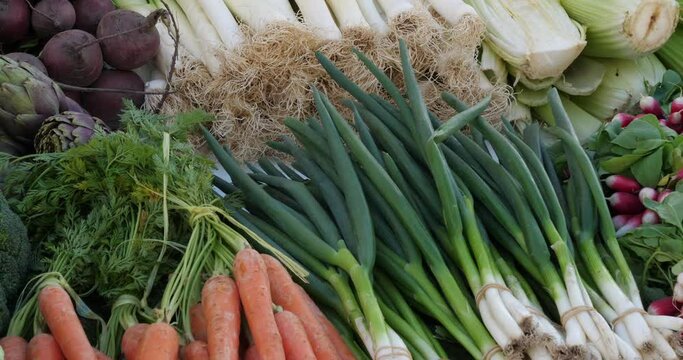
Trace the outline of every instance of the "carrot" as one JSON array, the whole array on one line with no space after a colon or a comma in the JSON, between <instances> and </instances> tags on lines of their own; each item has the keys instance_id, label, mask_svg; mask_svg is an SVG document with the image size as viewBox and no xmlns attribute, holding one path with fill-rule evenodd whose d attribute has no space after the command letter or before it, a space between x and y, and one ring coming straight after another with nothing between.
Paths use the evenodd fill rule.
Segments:
<instances>
[{"instance_id":1,"label":"carrot","mask_svg":"<svg viewBox=\"0 0 683 360\"><path fill-rule=\"evenodd\" d=\"M64 360L65 358L58 344L52 335L46 333L42 333L34 336L28 343L28 354L26 358L28 360Z\"/></svg>"},{"instance_id":2,"label":"carrot","mask_svg":"<svg viewBox=\"0 0 683 360\"><path fill-rule=\"evenodd\" d=\"M141 340L146 330L149 326L149 324L136 324L126 329L123 335L121 342L121 348L122 352L127 360L135 360L140 340Z\"/></svg>"},{"instance_id":3,"label":"carrot","mask_svg":"<svg viewBox=\"0 0 683 360\"><path fill-rule=\"evenodd\" d=\"M27 344L26 340L21 337L17 336L8 336L0 339L0 345L4 352L4 360L25 360L27 355Z\"/></svg>"},{"instance_id":4,"label":"carrot","mask_svg":"<svg viewBox=\"0 0 683 360\"><path fill-rule=\"evenodd\" d=\"M38 300L40 310L49 328L52 335L59 345L64 356L70 360L96 360L96 355L88 339L76 313L72 302L68 294L61 286L55 285L48 285L40 291Z\"/></svg>"},{"instance_id":5,"label":"carrot","mask_svg":"<svg viewBox=\"0 0 683 360\"><path fill-rule=\"evenodd\" d=\"M234 261L234 273L240 296L252 337L260 358L270 360L285 360L285 354L282 342L272 310L272 301L267 270L262 258L255 250L247 248L238 252Z\"/></svg>"},{"instance_id":6,"label":"carrot","mask_svg":"<svg viewBox=\"0 0 683 360\"><path fill-rule=\"evenodd\" d=\"M207 328L206 321L203 310L203 307L201 303L198 303L191 307L190 312L190 319L191 331L192 335L195 340L200 340L207 343Z\"/></svg>"},{"instance_id":7,"label":"carrot","mask_svg":"<svg viewBox=\"0 0 683 360\"><path fill-rule=\"evenodd\" d=\"M260 358L256 349L255 345L253 345L248 348L243 357L243 360L260 360Z\"/></svg>"},{"instance_id":8,"label":"carrot","mask_svg":"<svg viewBox=\"0 0 683 360\"><path fill-rule=\"evenodd\" d=\"M287 360L316 360L316 357L301 320L293 313L288 311L283 311L275 315L276 322L279 330L282 335L282 339L286 354Z\"/></svg>"},{"instance_id":9,"label":"carrot","mask_svg":"<svg viewBox=\"0 0 683 360\"><path fill-rule=\"evenodd\" d=\"M307 336L310 341L317 359L324 360L340 360L339 354L335 347L315 313L310 307L307 301L299 291L300 287L294 282L289 274L282 264L276 258L266 255L261 255L266 265L270 282L271 290L274 302L282 307L286 310L295 314L302 321Z\"/></svg>"},{"instance_id":10,"label":"carrot","mask_svg":"<svg viewBox=\"0 0 683 360\"><path fill-rule=\"evenodd\" d=\"M111 358L105 354L100 351L96 349L95 350L97 360L111 360Z\"/></svg>"},{"instance_id":11,"label":"carrot","mask_svg":"<svg viewBox=\"0 0 683 360\"><path fill-rule=\"evenodd\" d=\"M342 360L355 360L356 357L344 339L332 323L318 307L315 303L305 291L304 289L297 285L298 290L306 300L318 319L324 327L326 333L333 343L339 355Z\"/></svg>"},{"instance_id":12,"label":"carrot","mask_svg":"<svg viewBox=\"0 0 683 360\"><path fill-rule=\"evenodd\" d=\"M240 313L240 296L235 282L229 277L225 275L218 275L212 277L205 282L202 291L202 307L206 322L206 329L209 358L215 360L239 360L239 341L241 320Z\"/></svg>"},{"instance_id":13,"label":"carrot","mask_svg":"<svg viewBox=\"0 0 683 360\"><path fill-rule=\"evenodd\" d=\"M140 340L137 351L136 359L145 360L177 360L179 349L179 342L178 335L173 327L166 323L155 323L148 326Z\"/></svg>"},{"instance_id":14,"label":"carrot","mask_svg":"<svg viewBox=\"0 0 683 360\"><path fill-rule=\"evenodd\" d=\"M208 345L204 342L199 340L195 340L183 347L181 354L181 358L184 360L210 360L208 349Z\"/></svg>"}]
</instances>

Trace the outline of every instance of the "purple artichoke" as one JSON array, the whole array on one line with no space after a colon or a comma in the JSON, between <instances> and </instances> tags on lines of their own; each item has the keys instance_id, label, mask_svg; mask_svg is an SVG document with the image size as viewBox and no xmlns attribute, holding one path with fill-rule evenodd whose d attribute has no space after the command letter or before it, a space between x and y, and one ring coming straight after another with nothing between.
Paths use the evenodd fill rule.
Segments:
<instances>
[{"instance_id":1,"label":"purple artichoke","mask_svg":"<svg viewBox=\"0 0 683 360\"><path fill-rule=\"evenodd\" d=\"M44 121L35 138L35 150L40 153L58 152L65 151L71 148L88 143L98 130L106 133L110 131L106 124L100 119L84 113L74 112L67 111L61 114L55 115L48 118Z\"/></svg>"}]
</instances>

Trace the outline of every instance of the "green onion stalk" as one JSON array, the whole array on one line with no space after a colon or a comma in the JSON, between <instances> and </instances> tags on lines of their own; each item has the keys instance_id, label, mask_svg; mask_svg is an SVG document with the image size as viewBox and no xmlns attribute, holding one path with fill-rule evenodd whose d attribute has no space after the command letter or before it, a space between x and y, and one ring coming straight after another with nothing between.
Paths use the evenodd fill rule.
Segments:
<instances>
[{"instance_id":1,"label":"green onion stalk","mask_svg":"<svg viewBox=\"0 0 683 360\"><path fill-rule=\"evenodd\" d=\"M680 330L680 322L675 320L667 321L659 317L650 324L649 316L643 309L636 282L618 245L600 183L589 157L579 144L573 132L566 114L561 107L559 97L556 91L551 91L550 100L558 127L549 130L561 140L567 155L567 161L572 175L568 184L568 197L574 204L570 206L572 216L579 220L574 222L575 241L582 257L587 277L596 285L596 290L617 316L612 321L621 339L626 341L645 357L656 355L666 359L678 358L674 349L664 338L657 325L664 325L663 330ZM604 262L600 255L604 251L613 261Z\"/></svg>"},{"instance_id":2,"label":"green onion stalk","mask_svg":"<svg viewBox=\"0 0 683 360\"><path fill-rule=\"evenodd\" d=\"M325 103L320 94L315 93L316 107L323 121L323 128L327 133L324 146L334 159L335 171L343 185L339 190L343 196L343 205L349 215L353 238L343 238L338 234L329 217L324 216L316 199L307 191L300 191L296 194L302 209L312 221L304 221L305 217L290 207L276 200L243 170L227 149L222 149L216 140L205 129L205 135L212 150L221 164L250 203L274 223L280 224L281 229L291 239L320 262L328 265L321 267L330 283L348 309L354 311L348 314L356 331L363 340L367 350L373 357L393 356L397 358L410 358L408 348L387 324L374 291L370 274L375 262L376 246L368 209L360 184L350 158L346 152L333 124ZM351 291L344 283L345 276L349 277L355 291ZM360 306L354 309L357 300Z\"/></svg>"}]
</instances>

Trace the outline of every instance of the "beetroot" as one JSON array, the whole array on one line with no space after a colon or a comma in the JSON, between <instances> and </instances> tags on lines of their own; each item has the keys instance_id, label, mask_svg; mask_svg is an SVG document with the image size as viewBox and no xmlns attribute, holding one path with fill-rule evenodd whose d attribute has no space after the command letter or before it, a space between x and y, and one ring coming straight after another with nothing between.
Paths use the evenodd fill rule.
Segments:
<instances>
[{"instance_id":1,"label":"beetroot","mask_svg":"<svg viewBox=\"0 0 683 360\"><path fill-rule=\"evenodd\" d=\"M47 69L50 76L56 81L71 85L80 86L87 86L91 84L98 78L102 71L103 65L102 53L99 45L93 35L83 31L74 29L65 31L56 35L47 42L40 54L39 57Z\"/></svg>"},{"instance_id":2,"label":"beetroot","mask_svg":"<svg viewBox=\"0 0 683 360\"><path fill-rule=\"evenodd\" d=\"M76 20L76 15L73 5L67 0L42 0L34 6L31 20L32 26L37 35L42 38L47 38L66 30L73 28Z\"/></svg>"},{"instance_id":3,"label":"beetroot","mask_svg":"<svg viewBox=\"0 0 683 360\"><path fill-rule=\"evenodd\" d=\"M86 110L92 115L101 119L112 129L118 129L120 125L119 120L119 114L123 107L123 98L131 99L135 106L140 107L144 102L144 94L138 94L111 92L84 92L82 95L82 103ZM139 91L144 91L145 85L142 79L135 73L131 71L113 70L104 70L99 78L91 86L92 88L109 89L119 89Z\"/></svg>"},{"instance_id":4,"label":"beetroot","mask_svg":"<svg viewBox=\"0 0 683 360\"><path fill-rule=\"evenodd\" d=\"M67 97L80 104L82 100L82 97L81 92L73 90L69 90L63 89L63 92Z\"/></svg>"},{"instance_id":5,"label":"beetroot","mask_svg":"<svg viewBox=\"0 0 683 360\"><path fill-rule=\"evenodd\" d=\"M158 19L164 12L160 11L155 11L146 18L136 12L128 10L116 10L106 14L99 23L97 30L97 37L100 42L104 58L107 63L115 68L123 70L130 70L140 67L154 58L159 51L160 37L155 25Z\"/></svg>"},{"instance_id":6,"label":"beetroot","mask_svg":"<svg viewBox=\"0 0 683 360\"><path fill-rule=\"evenodd\" d=\"M27 63L32 66L44 73L47 74L47 70L42 62L36 57L30 54L26 53L18 52L14 52L16 53L11 53L4 55L9 58L15 61Z\"/></svg>"},{"instance_id":7,"label":"beetroot","mask_svg":"<svg viewBox=\"0 0 683 360\"><path fill-rule=\"evenodd\" d=\"M30 9L28 3L24 0L0 0L0 43L12 43L20 40L26 36L30 28Z\"/></svg>"},{"instance_id":8,"label":"beetroot","mask_svg":"<svg viewBox=\"0 0 683 360\"><path fill-rule=\"evenodd\" d=\"M83 30L93 34L95 34L99 23L103 16L116 9L111 0L76 0L72 3L76 14L76 19L75 28Z\"/></svg>"}]
</instances>

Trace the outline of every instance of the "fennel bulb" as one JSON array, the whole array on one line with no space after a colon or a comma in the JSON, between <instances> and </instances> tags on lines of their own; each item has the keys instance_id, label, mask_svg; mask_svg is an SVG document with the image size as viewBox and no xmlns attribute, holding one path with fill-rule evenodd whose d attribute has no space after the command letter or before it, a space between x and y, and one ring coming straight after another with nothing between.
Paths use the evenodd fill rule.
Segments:
<instances>
[{"instance_id":1,"label":"fennel bulb","mask_svg":"<svg viewBox=\"0 0 683 360\"><path fill-rule=\"evenodd\" d=\"M619 58L636 58L653 52L662 46L669 38L675 30L679 15L679 3L675 0L562 0L562 4L571 17L586 27L588 44L585 50L584 55L596 57Z\"/></svg>"}]
</instances>

